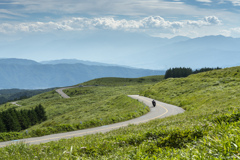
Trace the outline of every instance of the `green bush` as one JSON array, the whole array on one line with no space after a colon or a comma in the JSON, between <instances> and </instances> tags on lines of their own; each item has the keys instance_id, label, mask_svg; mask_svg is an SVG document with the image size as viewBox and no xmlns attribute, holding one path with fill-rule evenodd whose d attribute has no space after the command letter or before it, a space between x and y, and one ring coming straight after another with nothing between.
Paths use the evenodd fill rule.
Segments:
<instances>
[{"instance_id":1,"label":"green bush","mask_svg":"<svg viewBox=\"0 0 240 160\"><path fill-rule=\"evenodd\" d=\"M23 135L21 133L17 132L3 132L5 133L0 133L0 141L7 141L17 139L23 138Z\"/></svg>"},{"instance_id":2,"label":"green bush","mask_svg":"<svg viewBox=\"0 0 240 160\"><path fill-rule=\"evenodd\" d=\"M225 123L231 123L240 121L240 111L239 113L227 114L221 115L214 119L213 122L220 123L220 124L224 122Z\"/></svg>"}]
</instances>

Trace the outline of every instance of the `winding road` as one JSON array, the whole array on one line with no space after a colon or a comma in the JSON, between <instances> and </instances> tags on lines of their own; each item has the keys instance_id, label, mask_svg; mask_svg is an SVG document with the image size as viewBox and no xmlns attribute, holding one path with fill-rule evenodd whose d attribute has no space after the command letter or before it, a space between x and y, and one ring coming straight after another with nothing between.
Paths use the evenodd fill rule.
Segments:
<instances>
[{"instance_id":1,"label":"winding road","mask_svg":"<svg viewBox=\"0 0 240 160\"><path fill-rule=\"evenodd\" d=\"M17 106L22 106L18 104L17 105L17 101L13 102L10 103Z\"/></svg>"},{"instance_id":2,"label":"winding road","mask_svg":"<svg viewBox=\"0 0 240 160\"><path fill-rule=\"evenodd\" d=\"M151 101L152 103L152 99L149 98L136 95L130 95L128 96L132 98L142 102L148 106L150 107L150 112L140 117L130 120L123 122L116 123L109 125L101 126L99 127L86 129L75 131L63 133L55 134L39 137L29 138L3 142L0 142L0 147L3 147L13 143L22 142L30 144L37 144L44 143L52 141L56 141L64 138L65 139L69 138L82 136L101 132L103 133L122 127L127 126L130 124L137 124L142 123L158 118L162 118L181 113L185 112L182 108L168 104L162 102L156 101L156 107L153 107ZM62 92L63 88L59 90L58 91Z\"/></svg>"},{"instance_id":3,"label":"winding road","mask_svg":"<svg viewBox=\"0 0 240 160\"><path fill-rule=\"evenodd\" d=\"M71 88L76 88L74 87L66 87L64 88L56 89L56 92L60 94L63 98L70 98L68 95L63 92L63 90Z\"/></svg>"}]
</instances>

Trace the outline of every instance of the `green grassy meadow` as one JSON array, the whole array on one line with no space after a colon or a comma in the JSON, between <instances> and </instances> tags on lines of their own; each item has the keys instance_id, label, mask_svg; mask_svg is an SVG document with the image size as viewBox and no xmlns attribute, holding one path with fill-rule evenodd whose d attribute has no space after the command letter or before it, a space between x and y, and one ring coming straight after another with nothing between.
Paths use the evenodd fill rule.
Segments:
<instances>
[{"instance_id":1,"label":"green grassy meadow","mask_svg":"<svg viewBox=\"0 0 240 160\"><path fill-rule=\"evenodd\" d=\"M240 92L240 67L234 67L223 69L200 73L195 75L191 75L186 78L172 78L146 85L137 90L141 95L153 98L168 103L180 106L186 110L183 114L173 116L162 119L156 119L146 123L138 125L131 125L103 134L98 134L69 139L63 139L59 141L38 145L33 145L21 144L8 146L0 149L0 159L95 159L141 159L146 160L169 159L217 159L231 159L235 160L240 159ZM73 95L74 91L70 91Z\"/></svg>"},{"instance_id":2,"label":"green grassy meadow","mask_svg":"<svg viewBox=\"0 0 240 160\"><path fill-rule=\"evenodd\" d=\"M158 82L164 79L164 76L147 76L149 77L132 78L118 78L110 77L102 78L91 80L87 82L80 84L83 85L90 85L97 86L95 85L106 86L129 86L139 84L150 84Z\"/></svg>"},{"instance_id":3,"label":"green grassy meadow","mask_svg":"<svg viewBox=\"0 0 240 160\"><path fill-rule=\"evenodd\" d=\"M152 76L150 77L146 77L133 79L119 78L103 78L107 82L108 86L102 85L102 83L98 83L99 79L91 81L98 85L97 86L79 87L64 90L64 92L70 96L70 99L64 99L54 90L46 93L40 94L28 99L17 101L22 107L18 107L9 103L0 106L0 112L9 108L24 109L30 109L40 104L44 107L48 118L48 120L28 128L28 135L25 131L10 133L0 133L0 141L4 141L18 138L39 136L56 133L76 130L110 124L135 118L147 113L150 109L143 104L126 96L132 94L137 94L153 84L153 82L163 80L163 76Z\"/></svg>"}]
</instances>

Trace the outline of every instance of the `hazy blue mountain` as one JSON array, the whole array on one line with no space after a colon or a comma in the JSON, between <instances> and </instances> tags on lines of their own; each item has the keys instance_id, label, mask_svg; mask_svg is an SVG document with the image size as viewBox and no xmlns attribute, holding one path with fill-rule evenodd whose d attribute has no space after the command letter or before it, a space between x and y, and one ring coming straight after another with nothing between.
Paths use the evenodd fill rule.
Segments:
<instances>
[{"instance_id":1,"label":"hazy blue mountain","mask_svg":"<svg viewBox=\"0 0 240 160\"><path fill-rule=\"evenodd\" d=\"M91 65L106 66L120 66L118 65L112 64L102 63L89 61L85 61L76 59L59 59L61 60L57 60L43 61L38 63L45 64L77 64L79 63L87 65Z\"/></svg>"},{"instance_id":2,"label":"hazy blue mountain","mask_svg":"<svg viewBox=\"0 0 240 160\"><path fill-rule=\"evenodd\" d=\"M5 58L1 59L0 57L0 64L5 64L10 65L14 64L12 65L35 65L40 64L35 61L26 59L9 58L5 59L7 58L3 59Z\"/></svg>"},{"instance_id":3,"label":"hazy blue mountain","mask_svg":"<svg viewBox=\"0 0 240 160\"><path fill-rule=\"evenodd\" d=\"M105 31L101 32L83 33L70 32L66 33L64 32L58 33L62 35L43 34L36 36L30 36L27 34L20 39L10 41L10 40L6 43L0 43L1 53L5 56L13 57L17 58L19 55L23 55L29 59L36 59L39 61L53 59L57 59L51 57L58 57L58 59L78 59L111 64L115 64L127 66L134 66L134 64L124 63L124 62L129 60L125 58L133 58L131 55L146 51L174 43L185 41L190 38L184 37L177 37L170 39L166 38L152 37L144 34L136 33L127 33L115 31Z\"/></svg>"},{"instance_id":4,"label":"hazy blue mountain","mask_svg":"<svg viewBox=\"0 0 240 160\"><path fill-rule=\"evenodd\" d=\"M114 66L97 66L81 64L80 63L74 64L44 64L34 63L30 65L21 64L29 61L24 60L20 63L21 60L16 60L19 62L15 64L11 63L6 63L8 59L5 59L4 63L0 63L0 89L20 88L21 89L37 89L57 87L68 86L73 85L90 80L95 78L108 77L126 77L133 78L152 75L162 75L166 72L161 71L138 69ZM9 60L12 62L12 59Z\"/></svg>"},{"instance_id":5,"label":"hazy blue mountain","mask_svg":"<svg viewBox=\"0 0 240 160\"><path fill-rule=\"evenodd\" d=\"M165 70L171 67L190 67L194 69L205 67L219 67L234 66L239 63L238 61L240 53L240 38L235 38L220 36L209 36L192 39L182 36L174 37L170 39L166 38L151 37L143 34L135 33L122 33L115 31L110 32L94 33L84 35L84 33L73 35L66 34L64 39L60 39L55 36L46 34L39 36L30 38L27 36L22 40L13 41L7 45L5 44L0 44L1 52L7 55L13 52L16 56L19 54L29 55L28 58L30 59L35 56L47 59L52 59L52 57L58 57L65 60L58 61L44 62L50 64L58 64L63 63L72 64L80 62L81 64L107 66L109 66L104 64L116 64L122 66L130 66L130 67L160 70ZM75 58L80 59L85 61L71 60Z\"/></svg>"},{"instance_id":6,"label":"hazy blue mountain","mask_svg":"<svg viewBox=\"0 0 240 160\"><path fill-rule=\"evenodd\" d=\"M177 36L175 37L174 37L168 40L171 44L174 43L183 42L191 39L189 37L181 36Z\"/></svg>"},{"instance_id":7,"label":"hazy blue mountain","mask_svg":"<svg viewBox=\"0 0 240 160\"><path fill-rule=\"evenodd\" d=\"M129 60L127 63L135 64L134 67L165 69L172 67L190 67L194 69L198 68L207 67L217 67L234 66L239 63L240 55L240 38L233 38L221 36L208 36L194 39L190 39L185 41L174 43L169 45L163 46L146 51L135 54L134 58L131 63ZM140 54L142 56L136 56ZM130 57L126 59L131 59Z\"/></svg>"}]
</instances>

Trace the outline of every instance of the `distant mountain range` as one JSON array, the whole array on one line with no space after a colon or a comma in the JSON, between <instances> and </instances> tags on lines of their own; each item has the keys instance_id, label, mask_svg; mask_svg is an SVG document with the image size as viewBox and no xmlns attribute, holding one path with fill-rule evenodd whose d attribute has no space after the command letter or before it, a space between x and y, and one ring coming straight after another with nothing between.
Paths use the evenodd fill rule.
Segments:
<instances>
[{"instance_id":1,"label":"distant mountain range","mask_svg":"<svg viewBox=\"0 0 240 160\"><path fill-rule=\"evenodd\" d=\"M28 61L24 65L29 64L42 65L46 66L67 64L72 66L81 64L93 67L101 66L102 67L111 67L138 68L156 70L166 70L173 67L190 67L193 69L197 69L205 67L220 67L222 68L240 65L240 38L235 38L220 36L209 36L196 38L192 39L187 37L181 36L175 37L170 39L166 38L153 37L138 33L126 33L114 31L102 32L88 34L80 33L82 34L69 33L64 36L64 39L60 39L54 35L44 34L34 37L28 37L27 35L21 39L12 40L0 44L1 52L1 57L7 56L10 57L27 57L27 59L52 59L52 57L57 57L61 60L46 61L37 63ZM14 61L6 63L15 63ZM4 63L3 59L0 63ZM75 58L80 59L80 60L73 59Z\"/></svg>"},{"instance_id":2,"label":"distant mountain range","mask_svg":"<svg viewBox=\"0 0 240 160\"><path fill-rule=\"evenodd\" d=\"M69 60L53 61L54 64L42 64L34 61L22 59L0 59L0 89L9 89L13 88L28 89L37 89L57 87L68 86L73 85L90 80L95 78L108 77L124 77L135 78L144 76L155 75L162 75L166 72L162 71L142 69L138 69L116 66L107 66L104 64L91 62L87 62L92 65L88 65L79 63L73 63L72 64L73 60L67 61ZM77 60L73 62L78 62Z\"/></svg>"},{"instance_id":3,"label":"distant mountain range","mask_svg":"<svg viewBox=\"0 0 240 160\"><path fill-rule=\"evenodd\" d=\"M83 58L89 56L96 61L128 66L139 68L145 68L159 70L165 70L171 67L190 67L194 69L205 67L222 67L235 66L239 64L240 54L240 38L235 38L220 36L208 36L191 39L187 37L180 36L169 39L166 38L152 37L136 34L119 35L114 33L112 36L110 33L104 36L100 34L97 38L93 34L93 37L89 37L86 39L78 39L66 41L60 41L45 45L44 48L53 48L52 52L56 52L54 48L60 53L64 48L61 46L70 46L72 52L78 52ZM67 50L63 52L71 52ZM81 63L87 64L85 61ZM89 57L85 59L90 59Z\"/></svg>"},{"instance_id":4,"label":"distant mountain range","mask_svg":"<svg viewBox=\"0 0 240 160\"><path fill-rule=\"evenodd\" d=\"M57 60L43 61L39 62L39 63L44 64L77 64L79 63L87 65L91 65L104 66L118 66L131 68L128 66L118 65L114 64L110 64L97 62L87 61L75 59L59 59L61 60Z\"/></svg>"},{"instance_id":5,"label":"distant mountain range","mask_svg":"<svg viewBox=\"0 0 240 160\"><path fill-rule=\"evenodd\" d=\"M235 38L220 36L209 36L205 37L198 38L190 39L174 43L162 46L146 51L141 52L130 56L135 57L134 59L125 57L125 63L135 64L134 67L151 68L159 69L162 68L167 69L173 67L190 67L194 69L205 67L226 67L235 66L239 64L240 54L240 38Z\"/></svg>"},{"instance_id":6,"label":"distant mountain range","mask_svg":"<svg viewBox=\"0 0 240 160\"><path fill-rule=\"evenodd\" d=\"M127 66L141 68L148 68L155 69L151 66L155 65L151 62L145 62L143 59L144 55L141 55L141 53L148 53L153 49L180 42L189 40L191 38L180 36L169 39L167 38L152 37L144 34L142 34L131 32L126 32L110 31L106 32L96 32L84 34L84 32L77 34L73 32L66 33L62 32L61 34L65 34L60 36L42 33L41 35L35 36L28 36L28 34L18 39L9 40L5 42L0 44L1 51L0 52L0 58L20 58L31 59L39 61L47 60L52 59L74 59L85 60L84 65L87 61L98 62L108 64L115 64L123 66ZM139 61L135 62L134 60L142 57L143 61ZM145 63L149 63L149 65L141 66L141 64ZM49 63L53 64L54 62Z\"/></svg>"}]
</instances>

